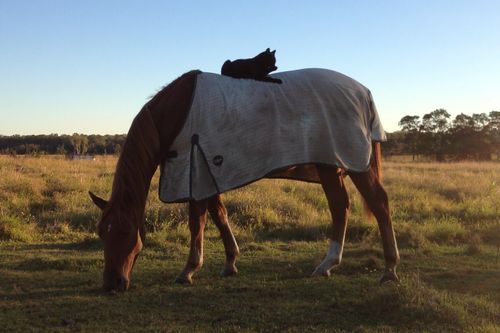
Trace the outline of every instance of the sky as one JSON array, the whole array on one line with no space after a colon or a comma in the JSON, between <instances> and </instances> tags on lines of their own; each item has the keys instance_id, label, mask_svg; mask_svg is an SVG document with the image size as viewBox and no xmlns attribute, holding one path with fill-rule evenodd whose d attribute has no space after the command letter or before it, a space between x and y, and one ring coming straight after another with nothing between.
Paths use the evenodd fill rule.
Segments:
<instances>
[{"instance_id":1,"label":"sky","mask_svg":"<svg viewBox=\"0 0 500 333\"><path fill-rule=\"evenodd\" d=\"M0 0L0 135L26 134L119 134L127 132L133 118L153 94L166 84L191 69L218 73L225 59L249 58L268 48L276 49L278 72L311 67L330 68L354 78L371 90L384 128L389 132L399 130L398 121L406 115L422 115L442 107L453 115L489 112L500 108L500 0L462 0L411 1L407 0L297 1L266 0L240 1L161 1L93 0L79 1L57 0Z\"/></svg>"}]
</instances>

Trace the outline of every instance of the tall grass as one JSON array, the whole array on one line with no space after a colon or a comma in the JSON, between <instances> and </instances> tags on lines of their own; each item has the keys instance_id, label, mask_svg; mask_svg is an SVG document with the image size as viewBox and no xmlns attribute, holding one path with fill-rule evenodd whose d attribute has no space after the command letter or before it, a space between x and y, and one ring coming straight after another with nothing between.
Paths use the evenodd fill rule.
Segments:
<instances>
[{"instance_id":1,"label":"tall grass","mask_svg":"<svg viewBox=\"0 0 500 333\"><path fill-rule=\"evenodd\" d=\"M493 244L500 244L500 164L483 162L439 163L414 163L408 162L386 162L384 166L384 183L391 199L392 215L401 245L414 248L423 248L427 243L454 244L466 242L472 235L478 240ZM71 161L58 156L29 157L0 156L0 238L27 241L38 239L68 237L93 232L100 213L89 200L87 191L91 190L104 197L109 197L117 157L99 157L94 161ZM324 238L330 223L330 215L325 197L319 185L281 180L263 180L243 188L225 194L224 199L237 233L244 237L260 240L315 240ZM158 171L153 178L146 209L146 226L152 232L177 230L187 219L186 204L162 204L158 198ZM351 202L350 223L348 230L348 239L358 240L377 236L376 224L366 221L363 215L360 197L351 182L346 180Z\"/></svg>"}]
</instances>

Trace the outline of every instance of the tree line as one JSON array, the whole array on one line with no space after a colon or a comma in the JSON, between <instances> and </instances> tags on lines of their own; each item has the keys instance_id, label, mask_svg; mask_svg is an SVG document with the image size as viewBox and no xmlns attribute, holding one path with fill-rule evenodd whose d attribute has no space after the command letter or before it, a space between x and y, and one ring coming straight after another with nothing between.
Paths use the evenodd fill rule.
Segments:
<instances>
[{"instance_id":1,"label":"tree line","mask_svg":"<svg viewBox=\"0 0 500 333\"><path fill-rule=\"evenodd\" d=\"M412 155L414 160L422 157L434 159L438 161L451 160L483 160L500 159L500 111L492 111L488 114L484 113L468 115L461 113L451 120L451 116L445 109L437 109L421 117L416 115L403 117L399 122L401 130L393 133L388 133L388 141L383 143L383 153L391 155ZM76 133L72 135L60 135L56 134L44 135L26 135L0 136L0 154L9 154L13 155L22 154L74 154L79 155L116 154L120 152L126 137L126 134L112 135L86 135Z\"/></svg>"},{"instance_id":2,"label":"tree line","mask_svg":"<svg viewBox=\"0 0 500 333\"><path fill-rule=\"evenodd\" d=\"M75 133L71 135L60 135L56 134L44 135L26 135L0 136L0 154L20 155L29 154L33 155L46 154L67 154L84 155L89 154L93 155L100 154L117 154L120 152L126 137L126 134L112 135L87 135Z\"/></svg>"},{"instance_id":3,"label":"tree line","mask_svg":"<svg viewBox=\"0 0 500 333\"><path fill-rule=\"evenodd\" d=\"M451 120L451 115L444 109L437 109L420 117L416 115L403 117L399 122L401 131L389 134L385 150L391 154L399 154L412 155L414 160L422 156L440 161L449 160L483 160L500 159L500 111L492 111L488 114L484 113L468 115L461 113Z\"/></svg>"}]
</instances>

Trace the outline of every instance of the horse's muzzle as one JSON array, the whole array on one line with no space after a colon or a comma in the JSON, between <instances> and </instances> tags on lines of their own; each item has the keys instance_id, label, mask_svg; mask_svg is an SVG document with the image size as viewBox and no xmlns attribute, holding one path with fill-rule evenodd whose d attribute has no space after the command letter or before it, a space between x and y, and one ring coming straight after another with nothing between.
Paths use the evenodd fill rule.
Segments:
<instances>
[{"instance_id":1,"label":"horse's muzzle","mask_svg":"<svg viewBox=\"0 0 500 333\"><path fill-rule=\"evenodd\" d=\"M123 274L113 273L106 273L105 271L103 278L103 287L106 291L113 292L117 292L126 291L129 287L129 280L122 275Z\"/></svg>"}]
</instances>

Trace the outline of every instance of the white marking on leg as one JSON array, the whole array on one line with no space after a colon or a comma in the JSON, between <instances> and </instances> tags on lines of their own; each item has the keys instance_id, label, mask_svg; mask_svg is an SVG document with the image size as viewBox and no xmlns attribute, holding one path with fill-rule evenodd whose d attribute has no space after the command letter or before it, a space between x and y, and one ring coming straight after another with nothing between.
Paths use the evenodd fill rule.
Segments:
<instances>
[{"instance_id":1,"label":"white marking on leg","mask_svg":"<svg viewBox=\"0 0 500 333\"><path fill-rule=\"evenodd\" d=\"M338 243L340 242L330 240L330 245L327 254L325 258L321 263L315 270L312 275L315 276L330 276L330 270L336 265L340 264L342 258L343 248L343 244Z\"/></svg>"},{"instance_id":2,"label":"white marking on leg","mask_svg":"<svg viewBox=\"0 0 500 333\"><path fill-rule=\"evenodd\" d=\"M395 237L393 232L393 243L390 250L391 252L392 258L394 258L394 262L386 263L386 268L388 268L390 270L395 270L395 267L399 264L400 258L399 252Z\"/></svg>"}]
</instances>

